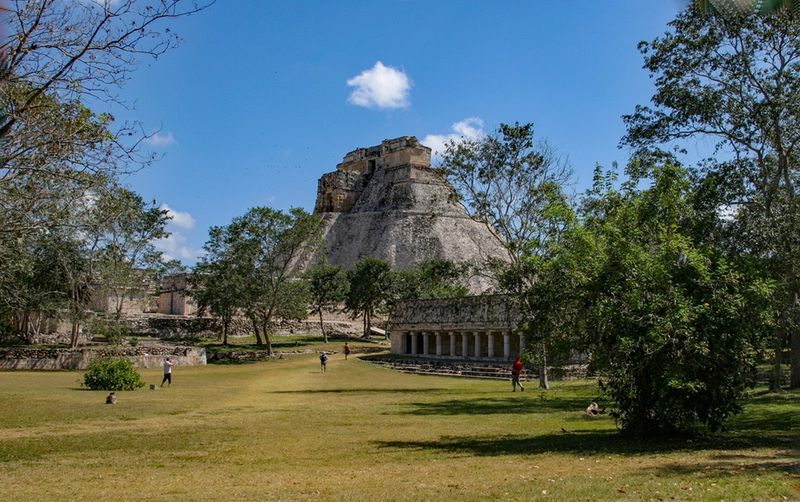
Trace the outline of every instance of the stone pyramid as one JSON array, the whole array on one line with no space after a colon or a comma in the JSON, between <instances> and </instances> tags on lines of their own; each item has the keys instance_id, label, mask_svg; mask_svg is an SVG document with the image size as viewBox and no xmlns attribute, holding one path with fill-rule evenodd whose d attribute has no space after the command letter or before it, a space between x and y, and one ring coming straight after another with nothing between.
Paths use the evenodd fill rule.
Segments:
<instances>
[{"instance_id":1,"label":"stone pyramid","mask_svg":"<svg viewBox=\"0 0 800 502\"><path fill-rule=\"evenodd\" d=\"M395 270L401 270L431 259L439 259L480 264L490 257L508 259L500 240L483 224L470 218L463 207L452 196L452 188L443 176L431 167L431 149L420 144L415 137L407 136L384 141L379 145L355 150L346 155L335 171L323 175L319 180L315 210L323 219L325 225L324 250L328 262L351 268L360 257L371 256L388 261ZM469 283L473 292L481 292L491 286L484 280L476 278Z\"/></svg>"}]
</instances>

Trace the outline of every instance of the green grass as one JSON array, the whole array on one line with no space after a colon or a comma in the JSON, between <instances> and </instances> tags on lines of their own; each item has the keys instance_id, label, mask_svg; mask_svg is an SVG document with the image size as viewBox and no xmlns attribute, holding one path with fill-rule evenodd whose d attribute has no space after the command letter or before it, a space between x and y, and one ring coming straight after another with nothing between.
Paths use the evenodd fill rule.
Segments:
<instances>
[{"instance_id":1,"label":"green grass","mask_svg":"<svg viewBox=\"0 0 800 502\"><path fill-rule=\"evenodd\" d=\"M105 393L80 390L81 372L0 372L0 483L3 500L378 500L797 500L800 496L800 393L766 394L754 397L726 434L711 438L674 441L636 441L617 436L612 419L586 417L581 410L599 394L593 382L555 382L555 389L545 394L529 387L527 393L510 393L510 383L401 374L336 354L323 375L313 354L254 364L176 368L173 388L121 392L117 406L103 405ZM160 383L159 370L144 371L147 383Z\"/></svg>"}]
</instances>

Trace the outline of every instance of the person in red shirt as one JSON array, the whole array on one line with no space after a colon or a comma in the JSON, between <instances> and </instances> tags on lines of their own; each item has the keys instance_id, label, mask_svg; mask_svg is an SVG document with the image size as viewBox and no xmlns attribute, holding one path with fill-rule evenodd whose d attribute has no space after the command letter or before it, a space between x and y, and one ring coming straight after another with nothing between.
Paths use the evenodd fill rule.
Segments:
<instances>
[{"instance_id":1,"label":"person in red shirt","mask_svg":"<svg viewBox=\"0 0 800 502\"><path fill-rule=\"evenodd\" d=\"M516 357L511 369L512 377L512 388L515 393L516 391L517 384L524 393L525 389L519 380L524 369L524 365L520 358L521 357Z\"/></svg>"},{"instance_id":2,"label":"person in red shirt","mask_svg":"<svg viewBox=\"0 0 800 502\"><path fill-rule=\"evenodd\" d=\"M344 351L345 360L347 360L348 356L350 353L351 351L347 341L344 346L343 353Z\"/></svg>"}]
</instances>

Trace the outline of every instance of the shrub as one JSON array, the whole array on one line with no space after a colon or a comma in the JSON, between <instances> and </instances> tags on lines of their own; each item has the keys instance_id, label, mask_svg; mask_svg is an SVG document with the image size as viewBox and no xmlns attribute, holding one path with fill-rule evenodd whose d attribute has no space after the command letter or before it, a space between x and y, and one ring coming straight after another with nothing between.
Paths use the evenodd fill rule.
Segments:
<instances>
[{"instance_id":1,"label":"shrub","mask_svg":"<svg viewBox=\"0 0 800 502\"><path fill-rule=\"evenodd\" d=\"M109 319L103 318L97 318L88 326L92 334L103 336L108 344L117 346L127 337L131 335L131 327L122 320L113 318Z\"/></svg>"},{"instance_id":2,"label":"shrub","mask_svg":"<svg viewBox=\"0 0 800 502\"><path fill-rule=\"evenodd\" d=\"M111 391L132 390L143 387L145 385L140 376L129 359L123 358L104 358L95 360L90 363L84 376L84 385L92 390L107 390Z\"/></svg>"}]
</instances>

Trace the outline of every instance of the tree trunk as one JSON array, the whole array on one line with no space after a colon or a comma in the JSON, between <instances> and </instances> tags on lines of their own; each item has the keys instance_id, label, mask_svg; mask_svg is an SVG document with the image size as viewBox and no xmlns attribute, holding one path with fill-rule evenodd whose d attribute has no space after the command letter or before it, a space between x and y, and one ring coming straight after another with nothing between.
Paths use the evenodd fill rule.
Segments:
<instances>
[{"instance_id":1,"label":"tree trunk","mask_svg":"<svg viewBox=\"0 0 800 502\"><path fill-rule=\"evenodd\" d=\"M124 291L120 294L116 294L116 313L118 317L120 317L122 313L124 305Z\"/></svg>"},{"instance_id":2,"label":"tree trunk","mask_svg":"<svg viewBox=\"0 0 800 502\"><path fill-rule=\"evenodd\" d=\"M800 388L800 332L793 330L791 337L791 347L790 358L791 365L790 388L795 389Z\"/></svg>"},{"instance_id":3,"label":"tree trunk","mask_svg":"<svg viewBox=\"0 0 800 502\"><path fill-rule=\"evenodd\" d=\"M13 320L17 333L20 334L24 333L24 321L25 317L19 313L18 312L14 314L14 318Z\"/></svg>"},{"instance_id":4,"label":"tree trunk","mask_svg":"<svg viewBox=\"0 0 800 502\"><path fill-rule=\"evenodd\" d=\"M26 340L30 340L30 313L26 311L18 325L18 330L20 334Z\"/></svg>"},{"instance_id":5,"label":"tree trunk","mask_svg":"<svg viewBox=\"0 0 800 502\"><path fill-rule=\"evenodd\" d=\"M325 332L323 320L322 309L320 306L319 310L319 314L320 326L322 334L324 339L324 343L328 344L328 337L326 332Z\"/></svg>"},{"instance_id":6,"label":"tree trunk","mask_svg":"<svg viewBox=\"0 0 800 502\"><path fill-rule=\"evenodd\" d=\"M36 320L33 326L31 336L28 340L29 345L39 338L42 328L44 316L40 311L36 316Z\"/></svg>"},{"instance_id":7,"label":"tree trunk","mask_svg":"<svg viewBox=\"0 0 800 502\"><path fill-rule=\"evenodd\" d=\"M230 320L227 319L223 319L223 346L227 346L228 344L228 329Z\"/></svg>"},{"instance_id":8,"label":"tree trunk","mask_svg":"<svg viewBox=\"0 0 800 502\"><path fill-rule=\"evenodd\" d=\"M800 294L796 287L792 295L792 304L790 314L795 322L793 322L790 337L790 381L789 385L790 389L795 389L800 388L800 336L798 320L798 309L800 309Z\"/></svg>"},{"instance_id":9,"label":"tree trunk","mask_svg":"<svg viewBox=\"0 0 800 502\"><path fill-rule=\"evenodd\" d=\"M268 354L273 357L274 353L273 348L271 343L270 328L270 321L265 319L262 325L262 330L266 343Z\"/></svg>"},{"instance_id":10,"label":"tree trunk","mask_svg":"<svg viewBox=\"0 0 800 502\"><path fill-rule=\"evenodd\" d=\"M80 323L77 321L73 321L72 324L71 329L70 344L70 348L77 348L79 335Z\"/></svg>"},{"instance_id":11,"label":"tree trunk","mask_svg":"<svg viewBox=\"0 0 800 502\"><path fill-rule=\"evenodd\" d=\"M256 342L259 347L263 346L263 341L261 337L259 327L258 329L258 324L255 317L251 317L250 319L253 329L256 340Z\"/></svg>"},{"instance_id":12,"label":"tree trunk","mask_svg":"<svg viewBox=\"0 0 800 502\"><path fill-rule=\"evenodd\" d=\"M769 391L780 391L782 377L781 366L781 360L784 332L782 327L775 330L773 344L774 353L773 360L773 366L769 384Z\"/></svg>"},{"instance_id":13,"label":"tree trunk","mask_svg":"<svg viewBox=\"0 0 800 502\"><path fill-rule=\"evenodd\" d=\"M541 364L539 370L539 387L544 390L550 390L547 365L547 356L546 345L542 342L541 351L542 349L541 358Z\"/></svg>"}]
</instances>

